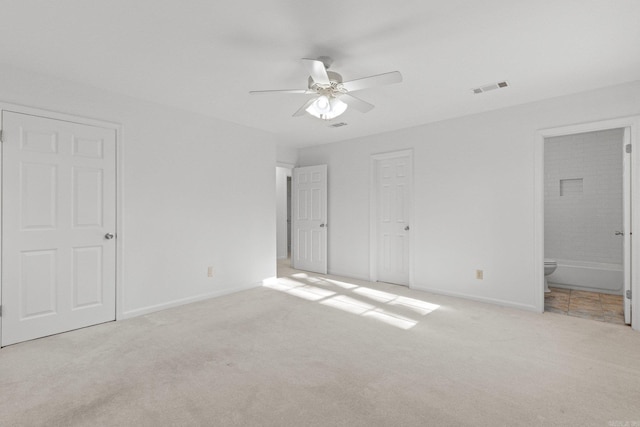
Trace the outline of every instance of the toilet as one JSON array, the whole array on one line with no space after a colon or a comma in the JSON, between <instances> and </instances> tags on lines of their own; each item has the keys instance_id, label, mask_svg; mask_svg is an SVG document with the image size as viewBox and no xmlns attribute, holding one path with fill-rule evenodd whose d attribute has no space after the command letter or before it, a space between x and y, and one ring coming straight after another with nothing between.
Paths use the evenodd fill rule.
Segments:
<instances>
[{"instance_id":1,"label":"toilet","mask_svg":"<svg viewBox=\"0 0 640 427\"><path fill-rule=\"evenodd\" d=\"M554 272L557 268L557 262L554 260L545 258L544 261L544 273L545 277L544 282L544 292L546 293L551 292L549 288L548 283L547 276L548 276Z\"/></svg>"}]
</instances>

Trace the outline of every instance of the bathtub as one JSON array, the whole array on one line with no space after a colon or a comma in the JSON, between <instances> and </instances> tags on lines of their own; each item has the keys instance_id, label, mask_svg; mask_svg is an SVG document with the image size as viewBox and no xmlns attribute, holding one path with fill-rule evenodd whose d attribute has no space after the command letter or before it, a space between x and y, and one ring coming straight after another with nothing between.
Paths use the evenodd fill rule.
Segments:
<instances>
[{"instance_id":1,"label":"bathtub","mask_svg":"<svg viewBox=\"0 0 640 427\"><path fill-rule=\"evenodd\" d=\"M624 284L623 264L615 264L556 259L558 266L556 271L547 277L551 286L574 289L622 295Z\"/></svg>"}]
</instances>

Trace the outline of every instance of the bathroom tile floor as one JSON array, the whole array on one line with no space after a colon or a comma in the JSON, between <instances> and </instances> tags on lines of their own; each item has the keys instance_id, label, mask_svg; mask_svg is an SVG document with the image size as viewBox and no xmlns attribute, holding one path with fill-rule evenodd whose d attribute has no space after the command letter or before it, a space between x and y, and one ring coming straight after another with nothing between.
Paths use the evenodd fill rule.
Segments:
<instances>
[{"instance_id":1,"label":"bathroom tile floor","mask_svg":"<svg viewBox=\"0 0 640 427\"><path fill-rule=\"evenodd\" d=\"M545 311L611 323L624 324L623 296L557 288L550 286L551 293L545 293Z\"/></svg>"}]
</instances>

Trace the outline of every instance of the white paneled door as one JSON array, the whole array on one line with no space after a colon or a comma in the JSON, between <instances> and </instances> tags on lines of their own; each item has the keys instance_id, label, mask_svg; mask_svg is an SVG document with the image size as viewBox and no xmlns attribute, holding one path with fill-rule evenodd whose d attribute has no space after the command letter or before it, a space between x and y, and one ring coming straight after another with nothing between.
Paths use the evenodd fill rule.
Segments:
<instances>
[{"instance_id":1,"label":"white paneled door","mask_svg":"<svg viewBox=\"0 0 640 427\"><path fill-rule=\"evenodd\" d=\"M293 220L292 230L293 236L292 263L294 268L325 274L327 274L327 166L322 164L317 166L293 168L292 180L293 194L292 200Z\"/></svg>"},{"instance_id":2,"label":"white paneled door","mask_svg":"<svg viewBox=\"0 0 640 427\"><path fill-rule=\"evenodd\" d=\"M2 150L2 346L100 323L115 319L116 225L116 141L115 130L13 112L2 111L3 140Z\"/></svg>"},{"instance_id":3,"label":"white paneled door","mask_svg":"<svg viewBox=\"0 0 640 427\"><path fill-rule=\"evenodd\" d=\"M403 285L409 285L410 235L411 173L411 156L404 155L399 157L383 158L376 160L375 166L376 198L375 212L377 233L377 280L385 282Z\"/></svg>"}]
</instances>

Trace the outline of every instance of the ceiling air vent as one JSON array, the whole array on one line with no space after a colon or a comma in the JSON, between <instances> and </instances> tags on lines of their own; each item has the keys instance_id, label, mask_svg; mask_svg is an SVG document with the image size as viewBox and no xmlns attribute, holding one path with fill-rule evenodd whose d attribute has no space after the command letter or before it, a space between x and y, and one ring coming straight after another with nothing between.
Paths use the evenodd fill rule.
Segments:
<instances>
[{"instance_id":1,"label":"ceiling air vent","mask_svg":"<svg viewBox=\"0 0 640 427\"><path fill-rule=\"evenodd\" d=\"M329 127L336 128L343 127L341 126L345 126L348 124L344 122L340 122L338 123L337 123L329 125Z\"/></svg>"},{"instance_id":2,"label":"ceiling air vent","mask_svg":"<svg viewBox=\"0 0 640 427\"><path fill-rule=\"evenodd\" d=\"M509 83L506 81L501 81L503 82L494 83L486 85L476 88L472 89L473 93L475 94L479 94L497 89L509 87Z\"/></svg>"}]
</instances>

